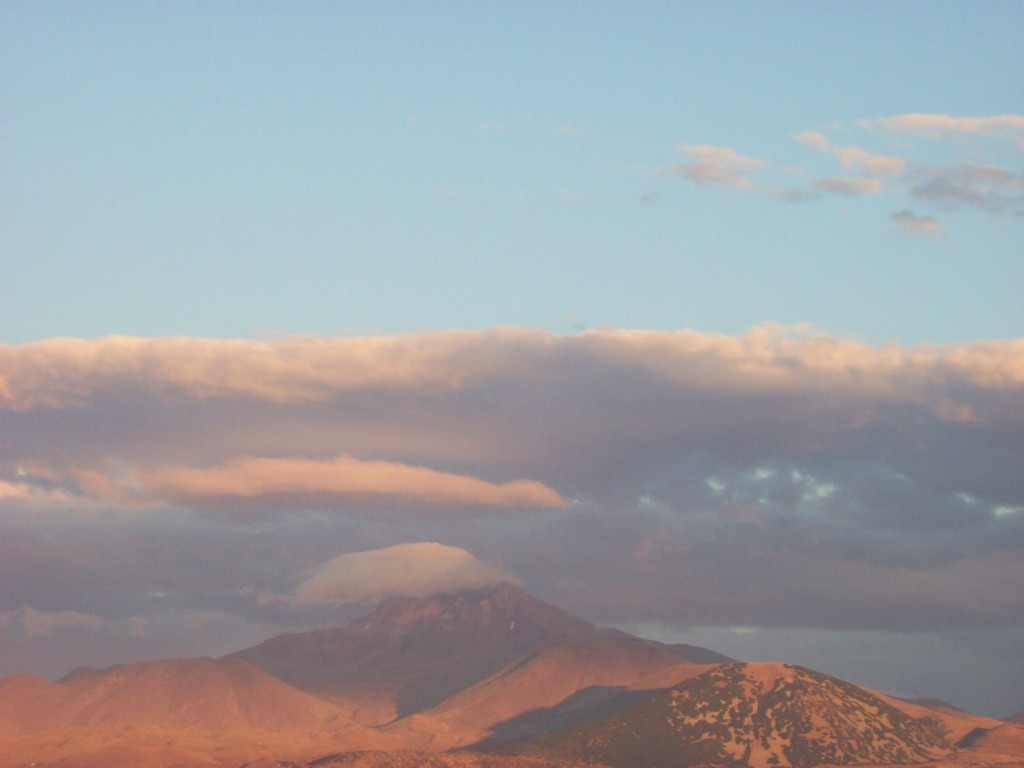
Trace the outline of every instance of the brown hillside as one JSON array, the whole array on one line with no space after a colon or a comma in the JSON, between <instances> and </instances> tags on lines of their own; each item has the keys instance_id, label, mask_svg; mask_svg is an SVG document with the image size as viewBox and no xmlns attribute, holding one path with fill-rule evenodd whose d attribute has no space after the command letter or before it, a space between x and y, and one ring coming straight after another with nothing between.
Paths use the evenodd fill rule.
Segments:
<instances>
[{"instance_id":1,"label":"brown hillside","mask_svg":"<svg viewBox=\"0 0 1024 768\"><path fill-rule=\"evenodd\" d=\"M641 681L652 681L651 689L669 687L656 683L668 673L673 684L704 671L709 667L682 663L664 645L616 634L572 638L542 649L427 711L398 721L384 729L418 749L447 749L485 742L504 742L529 738L579 720L593 718L626 701L633 701L652 691L637 690Z\"/></svg>"},{"instance_id":2,"label":"brown hillside","mask_svg":"<svg viewBox=\"0 0 1024 768\"><path fill-rule=\"evenodd\" d=\"M293 688L250 665L237 660L179 659L141 663L98 673L71 676L65 684L14 678L0 682L0 711L19 729L0 741L0 764L6 768L23 764L57 762L64 766L101 766L238 765L256 756L304 759L329 749L383 748L390 745L381 735L354 724L333 704Z\"/></svg>"},{"instance_id":3,"label":"brown hillside","mask_svg":"<svg viewBox=\"0 0 1024 768\"><path fill-rule=\"evenodd\" d=\"M852 765L902 764L926 761L948 755L954 748L941 723L933 718L914 718L868 691L810 670L782 664L733 664L719 666L619 713L566 728L516 751L568 759L599 761L624 768L642 765L655 768L689 765L739 765L755 768L801 768L825 764Z\"/></svg>"}]
</instances>

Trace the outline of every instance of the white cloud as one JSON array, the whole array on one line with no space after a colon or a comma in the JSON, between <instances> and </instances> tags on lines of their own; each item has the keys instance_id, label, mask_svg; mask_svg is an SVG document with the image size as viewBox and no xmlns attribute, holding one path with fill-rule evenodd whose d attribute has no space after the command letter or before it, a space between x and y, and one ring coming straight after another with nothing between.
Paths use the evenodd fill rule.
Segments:
<instances>
[{"instance_id":1,"label":"white cloud","mask_svg":"<svg viewBox=\"0 0 1024 768\"><path fill-rule=\"evenodd\" d=\"M476 589L504 581L517 582L516 578L498 569L485 565L464 549L433 542L416 542L367 551L343 554L318 566L306 580L296 588L290 600L295 604L306 607L339 607L350 604L375 602L385 598L397 596L420 597Z\"/></svg>"}]
</instances>

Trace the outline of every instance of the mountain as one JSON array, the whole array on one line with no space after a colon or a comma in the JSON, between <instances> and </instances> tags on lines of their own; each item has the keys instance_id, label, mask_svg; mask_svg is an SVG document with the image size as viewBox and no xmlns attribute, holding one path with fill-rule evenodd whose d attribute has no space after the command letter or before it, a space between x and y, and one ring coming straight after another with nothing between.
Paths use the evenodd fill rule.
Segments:
<instances>
[{"instance_id":1,"label":"mountain","mask_svg":"<svg viewBox=\"0 0 1024 768\"><path fill-rule=\"evenodd\" d=\"M425 711L509 668L521 667L536 655L568 643L596 654L596 665L604 653L645 658L637 667L639 676L689 660L701 663L721 663L730 659L708 650L689 646L672 646L640 639L618 631L598 627L531 596L506 582L482 589L427 598L395 598L384 601L376 610L344 627L281 635L228 657L247 661L297 688L330 698L346 708L359 723L378 725ZM638 678L614 676L612 685L630 685ZM579 688L570 686L569 696ZM529 706L544 705L534 700Z\"/></svg>"},{"instance_id":2,"label":"mountain","mask_svg":"<svg viewBox=\"0 0 1024 768\"><path fill-rule=\"evenodd\" d=\"M0 680L0 768L58 765L62 768L216 768L430 766L441 768L565 768L584 765L646 766L707 764L781 768L819 763L871 764L938 759L933 766L1017 765L1024 750L1024 727L893 699L805 669L779 664L740 664L705 649L662 644L586 622L506 584L457 594L391 599L345 627L281 635L221 659L172 659L72 672L57 683L24 674Z\"/></svg>"},{"instance_id":3,"label":"mountain","mask_svg":"<svg viewBox=\"0 0 1024 768\"><path fill-rule=\"evenodd\" d=\"M624 635L602 633L586 637L573 636L560 638L424 712L418 713L384 726L382 730L395 735L412 748L435 750L488 745L533 737L583 719L589 719L626 706L657 691L707 670L710 666L681 662L665 645Z\"/></svg>"},{"instance_id":4,"label":"mountain","mask_svg":"<svg viewBox=\"0 0 1024 768\"><path fill-rule=\"evenodd\" d=\"M0 766L12 766L58 762L63 766L148 766L183 765L236 766L257 756L273 757L321 754L332 745L339 750L389 747L386 737L352 722L341 709L329 702L293 688L253 666L238 660L199 659L152 661L97 671L78 671L58 683L22 675L0 681Z\"/></svg>"},{"instance_id":5,"label":"mountain","mask_svg":"<svg viewBox=\"0 0 1024 768\"><path fill-rule=\"evenodd\" d=\"M684 765L741 765L756 768L859 764L897 764L921 762L943 757L955 748L940 721L935 718L914 718L876 695L853 685L804 668L782 664L735 664L721 665L624 710L596 720L579 723L511 751L574 760L591 760L625 768L642 765L654 768Z\"/></svg>"}]
</instances>

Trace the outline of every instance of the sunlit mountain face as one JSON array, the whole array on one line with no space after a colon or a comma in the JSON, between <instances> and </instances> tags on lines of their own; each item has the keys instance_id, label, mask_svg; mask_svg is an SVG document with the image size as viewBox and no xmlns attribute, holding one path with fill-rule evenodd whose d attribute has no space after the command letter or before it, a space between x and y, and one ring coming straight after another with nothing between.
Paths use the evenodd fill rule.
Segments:
<instances>
[{"instance_id":1,"label":"sunlit mountain face","mask_svg":"<svg viewBox=\"0 0 1024 768\"><path fill-rule=\"evenodd\" d=\"M793 766L915 763L947 756L953 745L941 722L935 718L915 718L876 696L850 684L807 669L781 664L729 664L720 666L658 694L625 711L571 727L539 740L544 749L566 758L595 761L623 767L638 765L661 766L694 765Z\"/></svg>"}]
</instances>

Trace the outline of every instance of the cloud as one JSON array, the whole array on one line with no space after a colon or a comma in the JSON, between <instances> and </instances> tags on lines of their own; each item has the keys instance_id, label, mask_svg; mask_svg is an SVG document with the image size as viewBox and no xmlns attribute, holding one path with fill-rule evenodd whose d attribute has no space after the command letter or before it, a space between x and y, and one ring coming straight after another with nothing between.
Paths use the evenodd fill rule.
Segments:
<instances>
[{"instance_id":1,"label":"cloud","mask_svg":"<svg viewBox=\"0 0 1024 768\"><path fill-rule=\"evenodd\" d=\"M600 387L625 370L639 381L660 381L684 389L721 385L727 392L796 391L835 386L881 386L895 393L937 372L996 387L1024 382L1024 368L1014 358L1016 342L982 342L945 347L883 348L769 324L736 336L696 332L597 329L563 337L533 329L419 333L386 337L286 338L263 341L121 338L44 342L0 346L5 396L0 405L18 425L68 412L61 428L72 427L71 413L77 413L80 426L92 427L86 413L112 406L134 416L154 407L170 408L176 419L194 411L213 418L228 404L241 410L230 416L244 422L247 407L283 414L291 420L304 413L326 417L333 408L353 419L377 397L390 405L373 413L377 422L410 415L389 413L387 409L415 407L424 425L447 398L477 400L479 414L536 392L574 394ZM130 435L132 423L104 423L102 429ZM578 378L583 369L595 377L591 380ZM644 393L632 390L633 400Z\"/></svg>"},{"instance_id":2,"label":"cloud","mask_svg":"<svg viewBox=\"0 0 1024 768\"><path fill-rule=\"evenodd\" d=\"M764 190L767 195L782 202L793 203L802 203L817 199L820 196L818 191L789 187L777 187L775 188L767 188Z\"/></svg>"},{"instance_id":3,"label":"cloud","mask_svg":"<svg viewBox=\"0 0 1024 768\"><path fill-rule=\"evenodd\" d=\"M97 617L69 610L51 611L43 611L24 605L16 609L0 613L0 633L15 633L28 638L37 638L60 634L73 633L84 631L96 632L102 629L104 623Z\"/></svg>"},{"instance_id":4,"label":"cloud","mask_svg":"<svg viewBox=\"0 0 1024 768\"><path fill-rule=\"evenodd\" d=\"M844 167L850 169L861 169L887 176L898 176L903 173L907 166L907 162L904 158L873 153L856 146L836 147L832 145L828 138L819 132L811 131L806 131L792 135L794 140L809 146L821 152L835 155Z\"/></svg>"},{"instance_id":5,"label":"cloud","mask_svg":"<svg viewBox=\"0 0 1024 768\"><path fill-rule=\"evenodd\" d=\"M991 165L959 165L951 167L929 169L923 174L925 178L912 186L910 192L916 199L951 208L967 206L997 214L1010 212L1024 215L1024 174L1016 173Z\"/></svg>"},{"instance_id":6,"label":"cloud","mask_svg":"<svg viewBox=\"0 0 1024 768\"><path fill-rule=\"evenodd\" d=\"M680 176L699 185L718 185L732 187L743 190L751 190L754 186L751 176L754 172L766 165L767 161L743 155L730 148L710 145L685 145L680 147L681 151L694 158L693 162L676 164L673 169Z\"/></svg>"},{"instance_id":7,"label":"cloud","mask_svg":"<svg viewBox=\"0 0 1024 768\"><path fill-rule=\"evenodd\" d=\"M522 480L494 484L471 476L443 472L396 462L360 460L346 454L331 460L244 457L213 468L165 466L139 472L137 481L142 494L152 494L167 501L196 508L258 501L275 506L297 506L334 507L361 501L405 499L428 505L466 505L520 507L561 507L564 503L558 493L538 482Z\"/></svg>"},{"instance_id":8,"label":"cloud","mask_svg":"<svg viewBox=\"0 0 1024 768\"><path fill-rule=\"evenodd\" d=\"M879 194L883 188L882 184L878 179L867 177L854 178L834 176L830 176L816 182L816 187L823 192L852 196L874 194Z\"/></svg>"},{"instance_id":9,"label":"cloud","mask_svg":"<svg viewBox=\"0 0 1024 768\"><path fill-rule=\"evenodd\" d=\"M857 121L859 126L870 129L880 127L890 132L942 139L970 135L979 136L1018 137L1024 134L1024 115L1003 115L979 117L955 117L942 114L912 113L884 118Z\"/></svg>"},{"instance_id":10,"label":"cloud","mask_svg":"<svg viewBox=\"0 0 1024 768\"><path fill-rule=\"evenodd\" d=\"M940 222L931 216L919 215L908 209L904 209L894 213L889 217L891 221L904 232L911 235L933 239L941 237L945 234L945 227Z\"/></svg>"},{"instance_id":11,"label":"cloud","mask_svg":"<svg viewBox=\"0 0 1024 768\"><path fill-rule=\"evenodd\" d=\"M804 131L792 135L793 140L797 141L813 148L821 152L828 152L830 148L830 143L827 137L822 133L815 131Z\"/></svg>"},{"instance_id":12,"label":"cloud","mask_svg":"<svg viewBox=\"0 0 1024 768\"><path fill-rule=\"evenodd\" d=\"M824 176L803 187L755 181L755 174L769 164L768 160L746 156L731 148L713 145L684 145L680 147L693 161L674 165L674 173L699 185L724 186L790 203L800 203L830 195L853 197L893 192L909 196L918 202L937 206L941 209L972 208L999 215L1024 216L1024 175L992 164L933 165L916 162L913 158L875 152L856 145L836 145L822 131L806 130L791 134L793 140L834 158L849 173ZM884 127L888 132L940 138L960 137L969 135L1008 138L1024 148L1024 116L956 117L930 114L911 114L857 122L860 128ZM897 220L909 232L934 238L946 230L934 217L924 217L915 223L905 217ZM781 170L787 174L804 175L803 168L782 165Z\"/></svg>"},{"instance_id":13,"label":"cloud","mask_svg":"<svg viewBox=\"0 0 1024 768\"><path fill-rule=\"evenodd\" d=\"M1010 625L1024 612L1024 517L1020 478L1024 473L1024 339L937 346L872 345L769 324L736 336L696 332L599 329L563 336L527 329L323 339L285 338L241 342L204 339L61 340L0 348L5 396L0 406L0 585L0 612L28 605L78 612L124 628L129 616L144 620L145 638L132 638L126 628L103 648L156 653L179 617L208 611L224 617L224 635L250 643L294 626L295 613L286 602L259 600L259 595L295 595L295 575L344 551L373 550L409 541L442 541L523 576L539 595L598 621L642 620L725 626L870 627L890 631ZM541 504L532 514L493 514L495 506ZM258 508L260 515L209 514Z\"/></svg>"},{"instance_id":14,"label":"cloud","mask_svg":"<svg viewBox=\"0 0 1024 768\"><path fill-rule=\"evenodd\" d=\"M416 542L367 551L343 554L317 566L306 580L297 587L290 599L299 606L336 608L355 603L370 603L394 596L425 597L430 595L476 589L504 581L522 582L499 569L485 565L464 549L433 542Z\"/></svg>"},{"instance_id":15,"label":"cloud","mask_svg":"<svg viewBox=\"0 0 1024 768\"><path fill-rule=\"evenodd\" d=\"M442 357L450 351L448 345L421 345L415 334L401 337L363 337L356 343L300 336L275 341L223 340L188 338L145 338L111 336L96 340L60 338L18 346L0 345L0 409L18 410L43 406L61 407L89 398L94 391L123 386L122 394L171 400L182 398L209 401L242 397L274 402L319 401L331 392L382 386L397 389L410 387L451 386L459 384ZM446 332L444 336L453 346L467 338L463 332Z\"/></svg>"}]
</instances>

